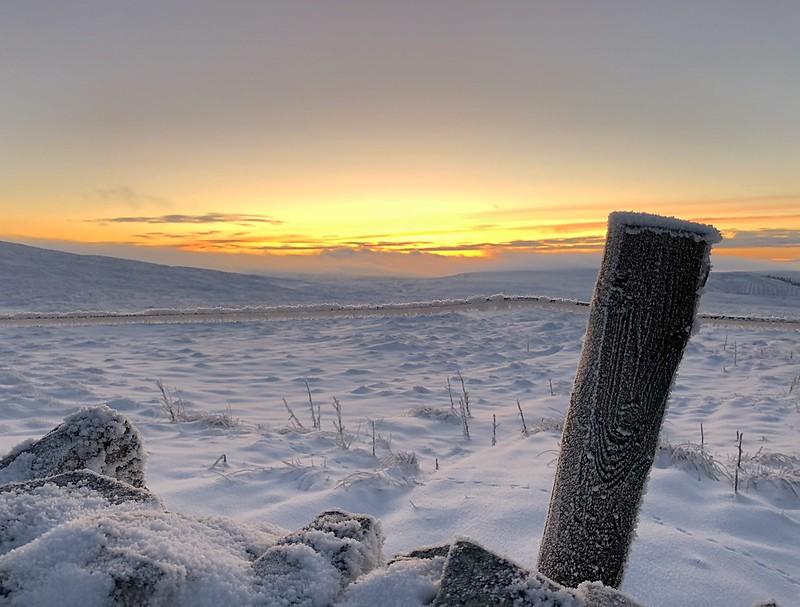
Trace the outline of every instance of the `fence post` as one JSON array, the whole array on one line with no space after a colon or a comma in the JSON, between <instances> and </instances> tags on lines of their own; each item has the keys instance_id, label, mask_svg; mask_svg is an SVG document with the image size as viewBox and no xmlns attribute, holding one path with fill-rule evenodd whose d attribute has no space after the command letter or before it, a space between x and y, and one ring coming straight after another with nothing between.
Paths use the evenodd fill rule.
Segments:
<instances>
[{"instance_id":1,"label":"fence post","mask_svg":"<svg viewBox=\"0 0 800 607\"><path fill-rule=\"evenodd\" d=\"M621 584L625 563L637 521L639 505L654 456L669 391L693 325L699 294L708 276L710 246L721 239L719 232L710 226L646 214L613 212L609 217L605 253L593 295L587 331L563 431L558 466L540 550L538 571L563 585L574 587L584 581L600 581L615 588Z\"/></svg>"}]
</instances>

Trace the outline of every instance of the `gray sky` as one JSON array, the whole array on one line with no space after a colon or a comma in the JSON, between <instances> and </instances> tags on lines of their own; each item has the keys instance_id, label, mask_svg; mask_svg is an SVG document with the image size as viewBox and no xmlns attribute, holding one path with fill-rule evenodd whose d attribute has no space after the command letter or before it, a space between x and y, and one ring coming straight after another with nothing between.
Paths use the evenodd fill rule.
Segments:
<instances>
[{"instance_id":1,"label":"gray sky","mask_svg":"<svg viewBox=\"0 0 800 607\"><path fill-rule=\"evenodd\" d=\"M800 256L788 243L800 233L800 2L562 2L369 1L293 2L3 2L0 9L0 207L7 219L0 236L195 249L200 235L175 225L174 245L131 221L98 225L97 218L232 215L259 215L270 220L249 231L215 224L226 236L227 255L252 254L248 242L265 248L264 268L274 263L274 250L303 247L321 257L341 248L398 255L450 246L455 252L489 242L498 260L522 226L601 222L611 208L628 208L717 220L733 244L739 230L782 252L769 258L790 261ZM776 228L791 231L787 240L774 237ZM356 236L379 233L383 237L363 240ZM415 244L386 248L391 241Z\"/></svg>"}]
</instances>

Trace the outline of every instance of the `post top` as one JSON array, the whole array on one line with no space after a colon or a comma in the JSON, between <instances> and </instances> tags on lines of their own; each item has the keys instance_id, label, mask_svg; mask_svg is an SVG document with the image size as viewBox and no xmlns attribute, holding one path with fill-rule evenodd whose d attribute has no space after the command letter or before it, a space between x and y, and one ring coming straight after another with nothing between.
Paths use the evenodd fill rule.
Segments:
<instances>
[{"instance_id":1,"label":"post top","mask_svg":"<svg viewBox=\"0 0 800 607\"><path fill-rule=\"evenodd\" d=\"M719 242L723 239L719 231L711 225L686 221L673 217L637 212L617 212L610 213L608 221L609 229L621 227L627 231L647 230L668 232L677 235L688 235L712 245Z\"/></svg>"}]
</instances>

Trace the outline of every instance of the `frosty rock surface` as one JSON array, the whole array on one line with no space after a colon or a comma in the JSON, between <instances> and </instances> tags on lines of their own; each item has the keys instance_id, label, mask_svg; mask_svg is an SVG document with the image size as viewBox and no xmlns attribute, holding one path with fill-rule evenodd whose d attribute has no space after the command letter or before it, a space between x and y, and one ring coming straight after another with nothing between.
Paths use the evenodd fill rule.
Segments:
<instances>
[{"instance_id":1,"label":"frosty rock surface","mask_svg":"<svg viewBox=\"0 0 800 607\"><path fill-rule=\"evenodd\" d=\"M33 540L59 525L106 510L123 511L146 509L163 511L163 505L157 497L148 491L87 470L81 470L35 480L0 486L0 556Z\"/></svg>"},{"instance_id":2,"label":"frosty rock surface","mask_svg":"<svg viewBox=\"0 0 800 607\"><path fill-rule=\"evenodd\" d=\"M418 548L403 554L394 556L389 562L390 565L395 562L412 559L432 559L436 557L446 557L452 545L448 544Z\"/></svg>"},{"instance_id":3,"label":"frosty rock surface","mask_svg":"<svg viewBox=\"0 0 800 607\"><path fill-rule=\"evenodd\" d=\"M433 603L434 607L476 607L481 606L512 607L531 607L535 605L558 607L576 607L580 605L572 594L543 577L529 572L512 562L491 552L472 542L460 539L451 546L444 569L439 591Z\"/></svg>"},{"instance_id":4,"label":"frosty rock surface","mask_svg":"<svg viewBox=\"0 0 800 607\"><path fill-rule=\"evenodd\" d=\"M143 487L145 456L140 435L130 421L124 416L106 406L81 409L82 410L68 417L58 426L38 441L21 445L0 460L0 484L37 479L86 468L136 487Z\"/></svg>"},{"instance_id":5,"label":"frosty rock surface","mask_svg":"<svg viewBox=\"0 0 800 607\"><path fill-rule=\"evenodd\" d=\"M194 518L172 513L138 510L127 512L109 511L75 520L57 527L21 548L0 556L0 597L3 605L33 607L139 606L214 607L221 605L255 606L282 604L272 602L259 584L252 565L256 557L273 545L284 531L270 526L253 526L215 518ZM269 589L272 595L281 591Z\"/></svg>"},{"instance_id":6,"label":"frosty rock surface","mask_svg":"<svg viewBox=\"0 0 800 607\"><path fill-rule=\"evenodd\" d=\"M435 607L640 607L621 592L598 583L586 583L576 589L564 588L537 572L530 572L509 560L495 554L468 540L459 540L452 545L445 564L438 593L433 603Z\"/></svg>"},{"instance_id":7,"label":"frosty rock surface","mask_svg":"<svg viewBox=\"0 0 800 607\"><path fill-rule=\"evenodd\" d=\"M574 587L586 580L598 580L615 588L621 583L629 547L637 522L639 505L654 457L669 392L692 329L700 292L708 276L710 244L720 239L717 231L709 226L643 214L614 213L610 218L605 253L593 297L589 322L564 428L557 471L537 566L543 574L564 585Z\"/></svg>"},{"instance_id":8,"label":"frosty rock surface","mask_svg":"<svg viewBox=\"0 0 800 607\"><path fill-rule=\"evenodd\" d=\"M269 604L292 606L325 607L332 604L335 599L348 584L382 564L383 537L379 523L372 517L335 510L322 513L303 529L280 538L274 547L266 551L252 566L263 593L271 597Z\"/></svg>"},{"instance_id":9,"label":"frosty rock surface","mask_svg":"<svg viewBox=\"0 0 800 607\"><path fill-rule=\"evenodd\" d=\"M582 582L576 590L576 595L584 601L586 607L642 607L636 602L617 590L604 585L598 582Z\"/></svg>"},{"instance_id":10,"label":"frosty rock surface","mask_svg":"<svg viewBox=\"0 0 800 607\"><path fill-rule=\"evenodd\" d=\"M260 594L264 596L267 604L288 607L326 607L332 604L345 584L342 574L327 558L305 544L286 544L272 547L254 563L253 567Z\"/></svg>"},{"instance_id":11,"label":"frosty rock surface","mask_svg":"<svg viewBox=\"0 0 800 607\"><path fill-rule=\"evenodd\" d=\"M302 544L310 547L325 558L342 576L343 585L383 564L383 545L384 539L379 521L370 516L346 513L338 510L323 512L303 529L280 539L278 544Z\"/></svg>"}]
</instances>

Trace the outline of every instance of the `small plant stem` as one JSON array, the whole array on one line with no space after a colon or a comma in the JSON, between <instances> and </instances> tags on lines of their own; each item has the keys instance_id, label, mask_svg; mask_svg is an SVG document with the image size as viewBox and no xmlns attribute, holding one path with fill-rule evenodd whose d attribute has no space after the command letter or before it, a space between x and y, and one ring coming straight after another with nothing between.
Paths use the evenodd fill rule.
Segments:
<instances>
[{"instance_id":1,"label":"small plant stem","mask_svg":"<svg viewBox=\"0 0 800 607\"><path fill-rule=\"evenodd\" d=\"M743 433L737 431L738 456L737 461L735 472L734 484L734 488L735 494L738 494L739 475L739 471L741 463L742 455L742 445Z\"/></svg>"},{"instance_id":2,"label":"small plant stem","mask_svg":"<svg viewBox=\"0 0 800 607\"><path fill-rule=\"evenodd\" d=\"M305 426L300 421L295 414L289 405L285 398L282 398L283 402L289 414L289 421L294 424L301 429L305 429Z\"/></svg>"},{"instance_id":3,"label":"small plant stem","mask_svg":"<svg viewBox=\"0 0 800 607\"><path fill-rule=\"evenodd\" d=\"M315 414L315 409L312 397L308 380L305 380L305 385L307 389L308 396L311 413L312 421L312 429L319 429L319 425L317 417Z\"/></svg>"},{"instance_id":4,"label":"small plant stem","mask_svg":"<svg viewBox=\"0 0 800 607\"><path fill-rule=\"evenodd\" d=\"M517 403L519 414L521 419L522 427L522 431L523 435L528 435L528 431L524 417L524 415L519 401L517 398Z\"/></svg>"},{"instance_id":5,"label":"small plant stem","mask_svg":"<svg viewBox=\"0 0 800 607\"><path fill-rule=\"evenodd\" d=\"M452 393L451 384L449 376L448 375L447 382L447 386L451 407L451 411L454 412L456 411L453 397Z\"/></svg>"},{"instance_id":6,"label":"small plant stem","mask_svg":"<svg viewBox=\"0 0 800 607\"><path fill-rule=\"evenodd\" d=\"M461 397L459 400L459 409L460 415L462 422L462 429L463 433L466 438L470 438L470 433L468 420L468 416L464 400Z\"/></svg>"},{"instance_id":7,"label":"small plant stem","mask_svg":"<svg viewBox=\"0 0 800 607\"><path fill-rule=\"evenodd\" d=\"M459 369L458 375L462 388L464 407L466 411L467 417L472 417L470 407L469 395L465 387L465 381L460 370Z\"/></svg>"}]
</instances>

